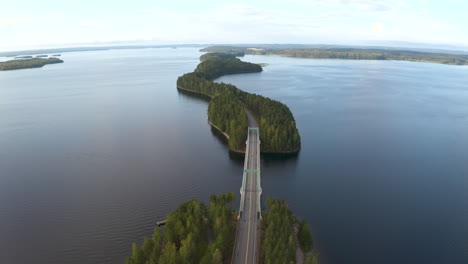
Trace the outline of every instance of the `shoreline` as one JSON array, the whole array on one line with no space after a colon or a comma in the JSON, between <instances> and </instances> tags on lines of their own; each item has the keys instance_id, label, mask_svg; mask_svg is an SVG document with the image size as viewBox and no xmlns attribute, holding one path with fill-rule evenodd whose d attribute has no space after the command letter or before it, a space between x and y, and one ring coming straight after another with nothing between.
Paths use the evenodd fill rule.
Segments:
<instances>
[{"instance_id":1,"label":"shoreline","mask_svg":"<svg viewBox=\"0 0 468 264\"><path fill-rule=\"evenodd\" d=\"M215 78L210 79L208 80L213 82L218 78L219 78L223 76L231 75L240 74L256 73L259 73L263 71L264 70L256 72L249 71L245 71L234 73L230 73L222 74L218 76L213 77Z\"/></svg>"},{"instance_id":2,"label":"shoreline","mask_svg":"<svg viewBox=\"0 0 468 264\"><path fill-rule=\"evenodd\" d=\"M258 120L260 120L259 116L251 110L243 103L241 107L245 110L248 120L248 127L258 127L259 129L259 124ZM190 93L193 95L200 95L206 98L213 99L217 94L210 95L205 93L201 91L193 90L183 87L179 85L179 78L175 87L181 92L185 92ZM290 150L278 151L260 151L261 154L272 155L298 155L300 148L300 143L298 148ZM260 71L244 71L232 73L227 73L218 75L211 78L204 78L211 82L215 83L215 80L223 76L228 75L247 73L258 73L264 70L260 67ZM229 142L230 139L229 135L211 122L210 118L208 118L209 123L212 128L221 133L224 137ZM245 154L245 149L241 150L237 149L233 149L228 145L228 149L234 153L238 153ZM190 86L190 83L186 83L184 84Z\"/></svg>"},{"instance_id":3,"label":"shoreline","mask_svg":"<svg viewBox=\"0 0 468 264\"><path fill-rule=\"evenodd\" d=\"M177 90L178 89L192 93L201 95L209 97L210 99L214 98L211 96L201 92L195 91L189 89L183 88L179 86L177 86Z\"/></svg>"},{"instance_id":4,"label":"shoreline","mask_svg":"<svg viewBox=\"0 0 468 264\"><path fill-rule=\"evenodd\" d=\"M300 152L300 148L297 149L288 151L275 152L261 151L260 152L261 154L272 155L296 155ZM208 97L208 98L212 99L213 97L204 93L187 89L177 85L177 89L191 93ZM216 125L212 124L210 120L208 120L209 125L214 128L219 132L225 137L225 139L229 140L229 135L226 133L220 130ZM245 150L239 150L233 149L228 146L229 150L235 153L241 154L245 154ZM258 118L255 114L251 112L252 116L253 115L254 119L258 119ZM251 111L248 109L246 109L246 111Z\"/></svg>"},{"instance_id":5,"label":"shoreline","mask_svg":"<svg viewBox=\"0 0 468 264\"><path fill-rule=\"evenodd\" d=\"M223 135L225 139L229 140L229 135L221 130L220 128L213 124L208 120L209 125ZM233 149L228 145L229 152L230 151L239 154L245 154L245 150L241 150Z\"/></svg>"},{"instance_id":6,"label":"shoreline","mask_svg":"<svg viewBox=\"0 0 468 264\"><path fill-rule=\"evenodd\" d=\"M229 135L225 132L223 132L220 128L215 125L208 119L208 121L209 125L223 135L225 139L229 140ZM177 86L177 89L179 89L187 92L205 96L211 99L214 98L209 95L196 91L191 90ZM233 149L228 145L228 149L233 152L236 153L241 154L245 154L245 150L241 150Z\"/></svg>"},{"instance_id":7,"label":"shoreline","mask_svg":"<svg viewBox=\"0 0 468 264\"><path fill-rule=\"evenodd\" d=\"M221 130L220 128L215 125L210 121L209 120L209 124L217 130L222 134L224 135L226 139L229 139L229 135Z\"/></svg>"},{"instance_id":8,"label":"shoreline","mask_svg":"<svg viewBox=\"0 0 468 264\"><path fill-rule=\"evenodd\" d=\"M300 148L297 148L299 149L289 151L275 152L265 152L261 151L261 154L272 155L298 155L300 151Z\"/></svg>"}]
</instances>

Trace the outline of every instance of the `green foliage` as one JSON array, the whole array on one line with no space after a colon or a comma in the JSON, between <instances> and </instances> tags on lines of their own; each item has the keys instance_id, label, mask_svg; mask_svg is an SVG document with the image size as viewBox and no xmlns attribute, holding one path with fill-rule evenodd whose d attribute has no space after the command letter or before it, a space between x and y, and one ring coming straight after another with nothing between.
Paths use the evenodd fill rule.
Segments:
<instances>
[{"instance_id":1,"label":"green foliage","mask_svg":"<svg viewBox=\"0 0 468 264\"><path fill-rule=\"evenodd\" d=\"M176 247L176 245L172 242L168 241L165 245L163 253L160 257L158 263L161 264L173 264L180 263L179 259L178 258L178 253Z\"/></svg>"},{"instance_id":2,"label":"green foliage","mask_svg":"<svg viewBox=\"0 0 468 264\"><path fill-rule=\"evenodd\" d=\"M30 68L37 68L42 67L47 64L62 63L63 63L63 61L57 58L50 58L46 59L40 58L34 58L30 59L12 60L4 62L0 62L0 71L12 70Z\"/></svg>"},{"instance_id":3,"label":"green foliage","mask_svg":"<svg viewBox=\"0 0 468 264\"><path fill-rule=\"evenodd\" d=\"M210 122L229 135L229 145L231 149L244 149L246 140L248 123L247 116L242 104L236 96L229 92L227 92L213 98L209 103L208 112L210 118Z\"/></svg>"},{"instance_id":4,"label":"green foliage","mask_svg":"<svg viewBox=\"0 0 468 264\"><path fill-rule=\"evenodd\" d=\"M161 229L156 228L151 238L144 238L144 241L140 249L134 242L132 246L132 255L126 259L126 264L158 264L169 263L173 264L208 263L221 263L228 258L232 252L235 228L236 228L229 205L236 198L233 192L225 194L211 196L208 208L204 204L194 200L181 204L177 210L169 213L163 233L161 233Z\"/></svg>"},{"instance_id":5,"label":"green foliage","mask_svg":"<svg viewBox=\"0 0 468 264\"><path fill-rule=\"evenodd\" d=\"M219 249L216 249L213 255L211 263L214 264L223 264L223 260L221 252L220 253Z\"/></svg>"},{"instance_id":6,"label":"green foliage","mask_svg":"<svg viewBox=\"0 0 468 264\"><path fill-rule=\"evenodd\" d=\"M243 52L239 52L237 53L207 53L203 55L200 57L200 61L204 61L209 59L218 58L233 58L245 56Z\"/></svg>"},{"instance_id":7,"label":"green foliage","mask_svg":"<svg viewBox=\"0 0 468 264\"><path fill-rule=\"evenodd\" d=\"M261 263L281 264L286 263L295 263L295 256L296 246L295 244L293 227L295 220L285 202L274 199L268 199L267 204L269 211L263 214L263 221L262 226L263 232L261 252Z\"/></svg>"},{"instance_id":8,"label":"green foliage","mask_svg":"<svg viewBox=\"0 0 468 264\"><path fill-rule=\"evenodd\" d=\"M295 152L299 150L301 143L300 137L293 115L287 106L280 102L258 95L246 93L245 100L247 107L255 113L259 119L260 138L262 146L261 147L262 152L267 152L271 153L278 152Z\"/></svg>"},{"instance_id":9,"label":"green foliage","mask_svg":"<svg viewBox=\"0 0 468 264\"><path fill-rule=\"evenodd\" d=\"M225 52L232 53L236 52L248 54L259 54L263 55L268 54L292 57L308 58L331 59L371 60L392 60L409 61L430 62L455 65L468 65L468 55L464 54L439 53L431 52L422 52L407 50L381 49L357 48L319 47L273 47L269 45L259 49L251 49L242 47L216 46L205 48L200 51L217 52Z\"/></svg>"},{"instance_id":10,"label":"green foliage","mask_svg":"<svg viewBox=\"0 0 468 264\"><path fill-rule=\"evenodd\" d=\"M300 244L304 251L307 252L311 250L313 246L312 234L311 234L309 226L305 221L301 221L300 225L299 223L298 237Z\"/></svg>"},{"instance_id":11,"label":"green foliage","mask_svg":"<svg viewBox=\"0 0 468 264\"><path fill-rule=\"evenodd\" d=\"M200 63L194 72L186 74L178 78L177 85L180 88L207 95L213 98L210 103L208 113L211 123L229 135L229 145L231 149L238 150L245 150L247 119L244 108L251 110L259 121L260 135L260 139L262 143L262 152L270 152L268 153L297 152L300 148L301 141L294 118L288 107L280 102L258 95L244 92L233 85L212 82L210 80L225 74L262 71L259 65L243 62L238 59L232 58L225 58L217 54L208 53L202 56L206 56L204 61Z\"/></svg>"},{"instance_id":12,"label":"green foliage","mask_svg":"<svg viewBox=\"0 0 468 264\"><path fill-rule=\"evenodd\" d=\"M312 255L307 255L305 259L305 264L318 264L318 255L316 254L310 254Z\"/></svg>"},{"instance_id":13,"label":"green foliage","mask_svg":"<svg viewBox=\"0 0 468 264\"><path fill-rule=\"evenodd\" d=\"M224 93L228 91L238 95L245 93L233 85L222 83L216 83L203 78L200 73L191 72L193 73L188 73L183 75L178 78L177 83L177 87L206 95L212 98L220 94Z\"/></svg>"},{"instance_id":14,"label":"green foliage","mask_svg":"<svg viewBox=\"0 0 468 264\"><path fill-rule=\"evenodd\" d=\"M236 58L227 58L215 56L212 56L200 63L197 67L194 72L201 74L204 78L208 80L212 80L219 77L223 75L241 73L261 72L262 68L260 65L246 62L244 62Z\"/></svg>"}]
</instances>

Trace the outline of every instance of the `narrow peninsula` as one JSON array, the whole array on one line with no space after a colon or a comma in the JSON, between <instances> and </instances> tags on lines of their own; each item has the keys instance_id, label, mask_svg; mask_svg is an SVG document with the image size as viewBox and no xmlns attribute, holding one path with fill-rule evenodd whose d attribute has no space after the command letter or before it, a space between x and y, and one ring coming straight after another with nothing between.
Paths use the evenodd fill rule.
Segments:
<instances>
[{"instance_id":1,"label":"narrow peninsula","mask_svg":"<svg viewBox=\"0 0 468 264\"><path fill-rule=\"evenodd\" d=\"M38 68L43 67L43 66L48 64L63 63L63 60L56 58L49 58L45 59L43 58L39 58L35 57L37 58L22 59L10 60L11 61L0 62L0 71L14 70L32 68Z\"/></svg>"},{"instance_id":2,"label":"narrow peninsula","mask_svg":"<svg viewBox=\"0 0 468 264\"><path fill-rule=\"evenodd\" d=\"M245 92L230 84L218 83L212 81L221 76L229 74L262 72L261 65L241 61L236 57L244 54L236 53L208 53L201 56L201 62L193 72L180 76L177 81L177 89L205 95L211 98L208 108L208 116L211 125L227 136L230 150L237 152L245 152L246 131L248 127L248 119L247 112L251 113L258 122L262 147L262 153L272 153L293 154L299 152L301 141L293 115L285 104L259 95Z\"/></svg>"}]
</instances>

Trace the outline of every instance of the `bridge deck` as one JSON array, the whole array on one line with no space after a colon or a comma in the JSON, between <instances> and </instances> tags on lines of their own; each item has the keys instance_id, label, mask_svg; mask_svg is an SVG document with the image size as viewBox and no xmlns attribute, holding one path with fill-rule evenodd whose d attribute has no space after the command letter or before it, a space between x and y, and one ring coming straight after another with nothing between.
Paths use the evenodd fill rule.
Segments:
<instances>
[{"instance_id":1,"label":"bridge deck","mask_svg":"<svg viewBox=\"0 0 468 264\"><path fill-rule=\"evenodd\" d=\"M258 225L261 218L260 197L261 193L260 176L260 147L259 132L257 127L249 127L248 132L248 136L246 144L246 150L242 186L240 191L241 195L241 201L238 219L237 231L233 259L234 264L238 264L256 263L259 255L258 250Z\"/></svg>"}]
</instances>

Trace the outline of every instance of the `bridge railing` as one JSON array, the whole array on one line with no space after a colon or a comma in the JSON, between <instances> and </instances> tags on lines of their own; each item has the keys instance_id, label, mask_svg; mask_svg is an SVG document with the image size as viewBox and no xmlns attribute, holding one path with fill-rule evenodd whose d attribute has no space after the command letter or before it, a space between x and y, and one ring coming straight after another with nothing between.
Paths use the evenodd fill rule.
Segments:
<instances>
[{"instance_id":1,"label":"bridge railing","mask_svg":"<svg viewBox=\"0 0 468 264\"><path fill-rule=\"evenodd\" d=\"M258 194L257 205L257 212L261 220L261 210L260 197L262 192L261 183L260 160L260 148L259 129L256 127L248 127L248 133L246 143L246 148L244 164L244 169L242 179L242 184L240 189L241 199L239 214L237 218L240 219L242 215L244 207L244 200L246 189L246 183L247 173L255 173L257 177L257 181L256 188ZM258 168L255 170L248 170L247 167L248 162L250 153L249 154L250 134L250 130L256 130L257 144L257 163Z\"/></svg>"}]
</instances>

